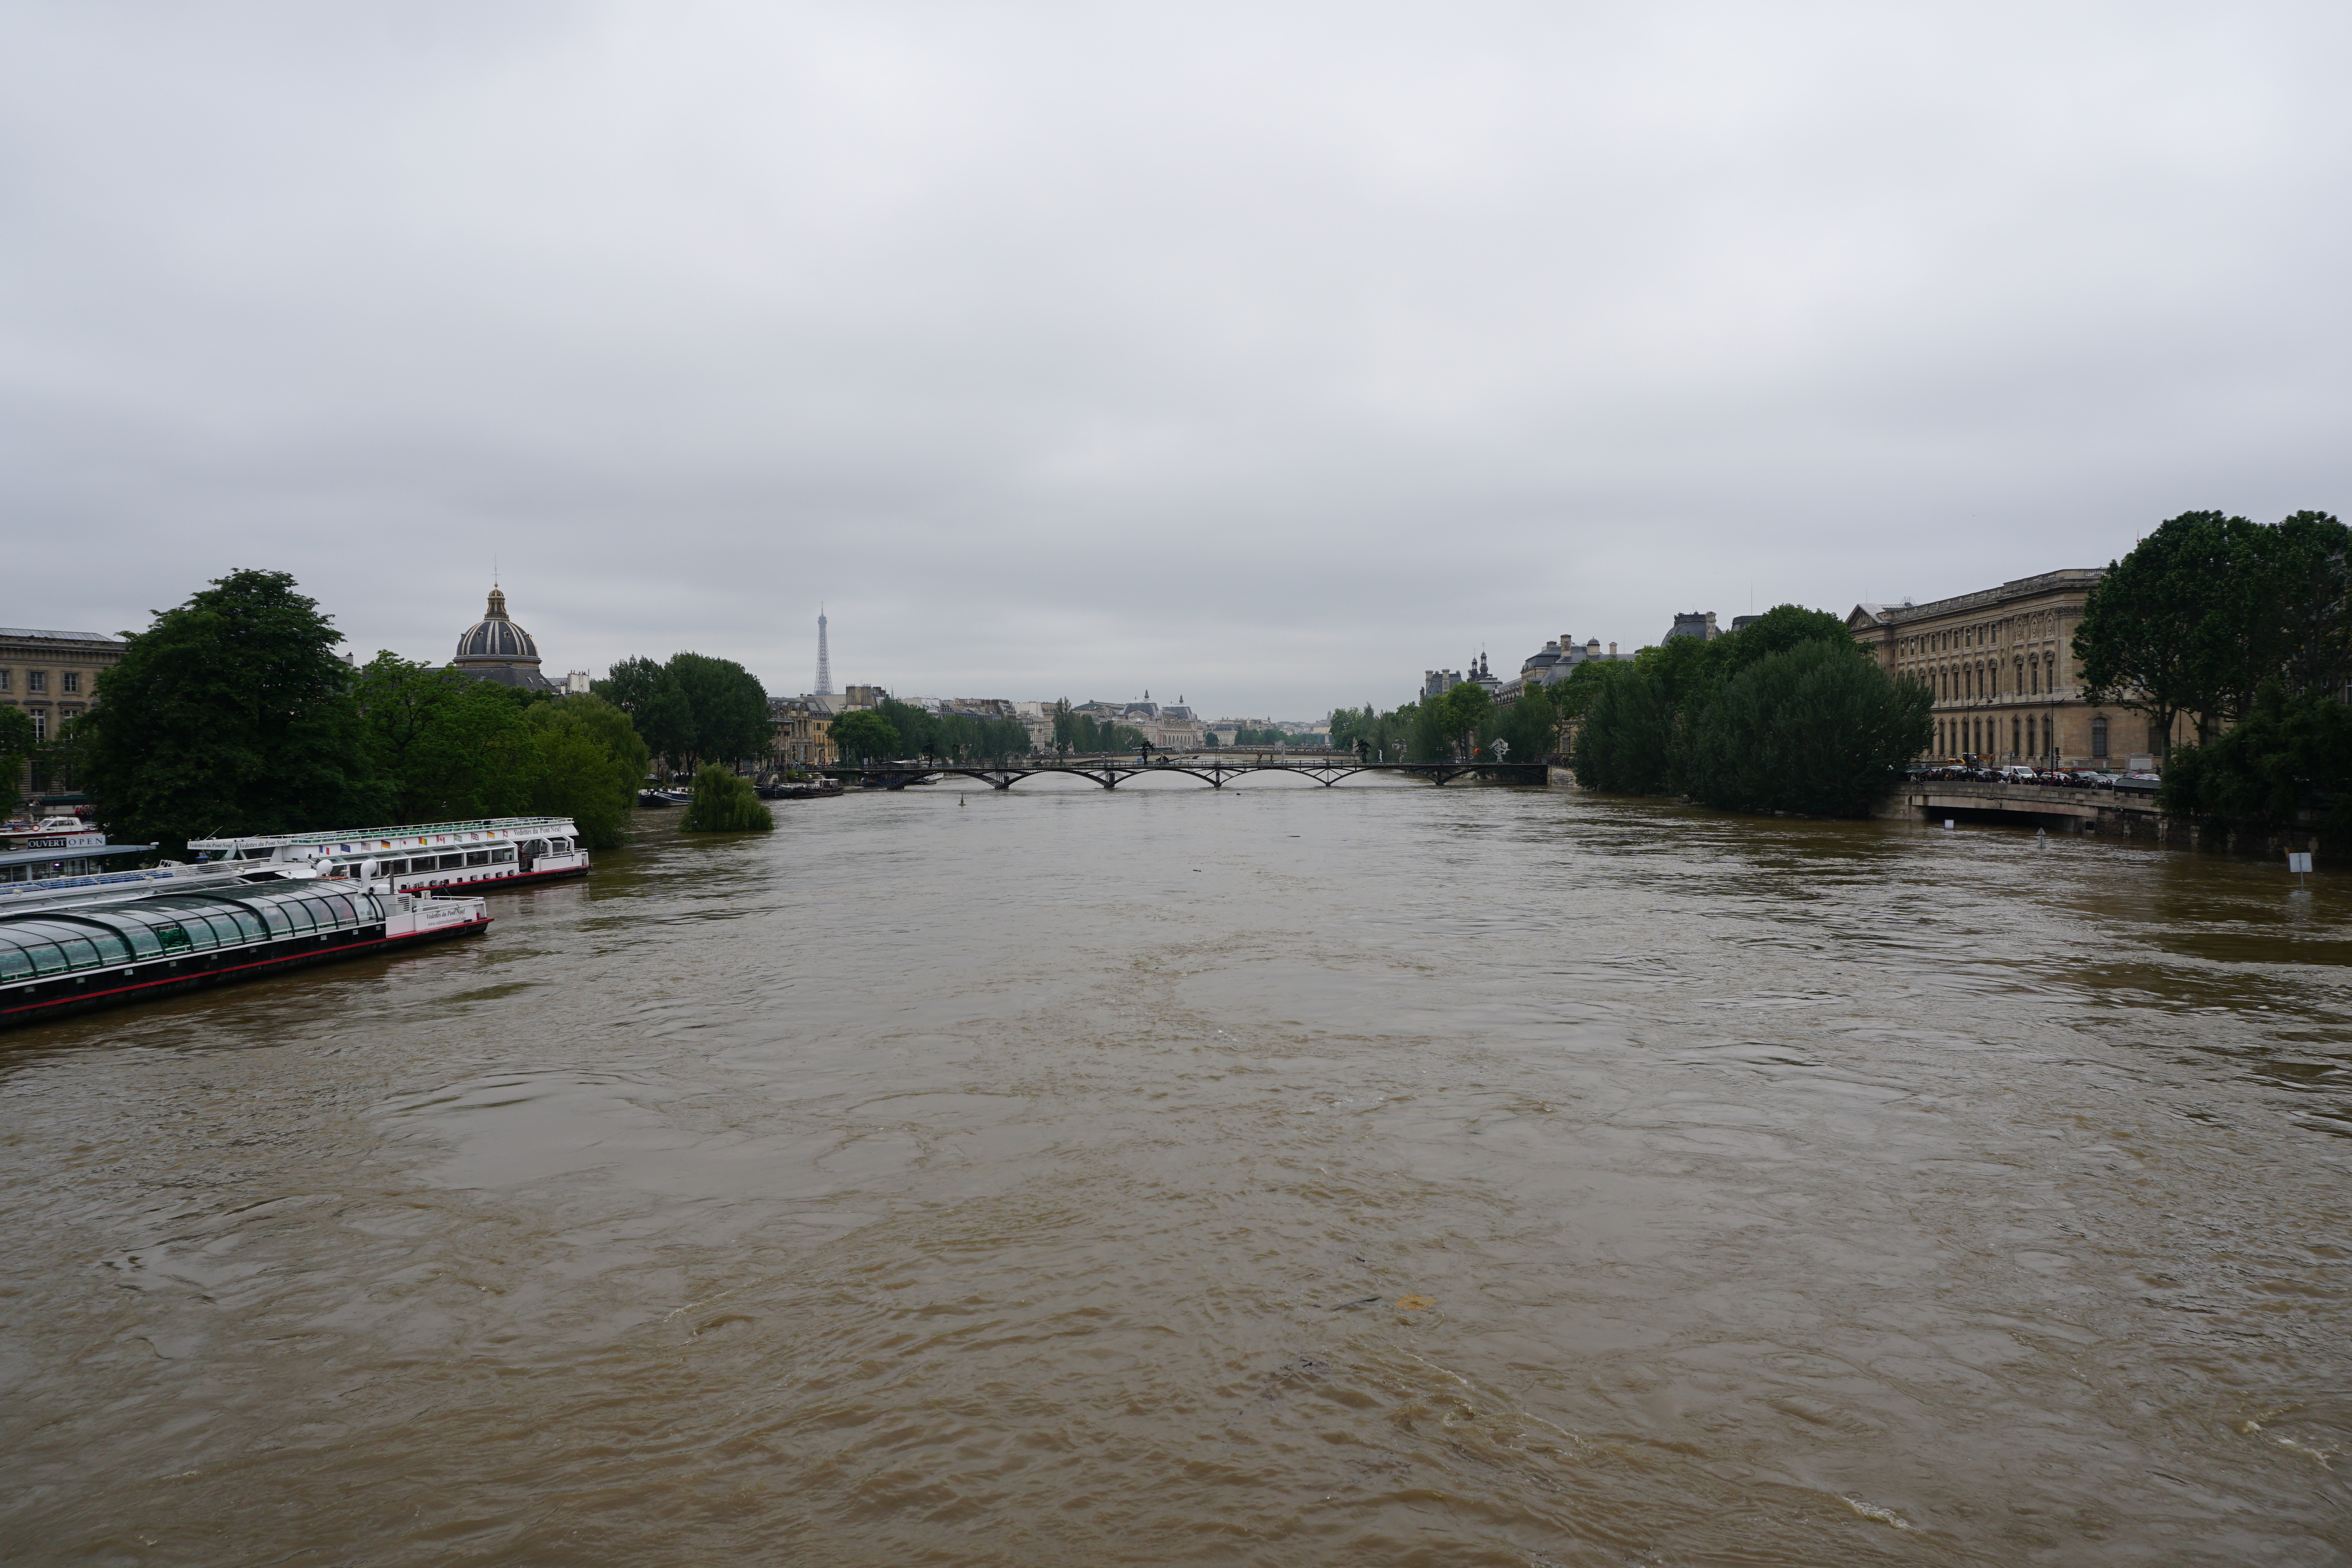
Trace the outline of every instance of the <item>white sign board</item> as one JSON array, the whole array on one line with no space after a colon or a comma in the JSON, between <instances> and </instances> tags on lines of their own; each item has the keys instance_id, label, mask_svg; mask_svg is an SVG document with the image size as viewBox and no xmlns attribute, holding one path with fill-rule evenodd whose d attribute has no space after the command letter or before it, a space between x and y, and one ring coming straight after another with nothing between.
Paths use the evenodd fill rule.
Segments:
<instances>
[{"instance_id":1,"label":"white sign board","mask_svg":"<svg viewBox=\"0 0 2352 1568\"><path fill-rule=\"evenodd\" d=\"M2287 854L2288 864L2287 868L2291 873L2309 873L2313 869L2313 855L2308 852L2291 852Z\"/></svg>"}]
</instances>

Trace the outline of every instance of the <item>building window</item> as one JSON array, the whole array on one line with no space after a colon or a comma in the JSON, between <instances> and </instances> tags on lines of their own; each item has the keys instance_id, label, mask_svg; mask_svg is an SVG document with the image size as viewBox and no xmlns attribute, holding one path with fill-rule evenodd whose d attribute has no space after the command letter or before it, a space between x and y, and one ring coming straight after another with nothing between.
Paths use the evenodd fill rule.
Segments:
<instances>
[{"instance_id":1,"label":"building window","mask_svg":"<svg viewBox=\"0 0 2352 1568\"><path fill-rule=\"evenodd\" d=\"M33 693L42 693L47 691L47 673L40 671L28 671L27 675L27 691Z\"/></svg>"},{"instance_id":2,"label":"building window","mask_svg":"<svg viewBox=\"0 0 2352 1568\"><path fill-rule=\"evenodd\" d=\"M2093 717L2091 727L2091 754L2094 758L2104 759L2109 756L2108 730L2108 721L2104 715Z\"/></svg>"},{"instance_id":3,"label":"building window","mask_svg":"<svg viewBox=\"0 0 2352 1568\"><path fill-rule=\"evenodd\" d=\"M13 671L4 668L0 668L0 692L5 692L12 689Z\"/></svg>"},{"instance_id":4,"label":"building window","mask_svg":"<svg viewBox=\"0 0 2352 1568\"><path fill-rule=\"evenodd\" d=\"M70 694L79 693L80 687L80 680L79 672L65 672L62 676L62 689L64 693Z\"/></svg>"},{"instance_id":5,"label":"building window","mask_svg":"<svg viewBox=\"0 0 2352 1568\"><path fill-rule=\"evenodd\" d=\"M47 738L47 716L46 710L37 708L30 711L34 739L38 742Z\"/></svg>"}]
</instances>

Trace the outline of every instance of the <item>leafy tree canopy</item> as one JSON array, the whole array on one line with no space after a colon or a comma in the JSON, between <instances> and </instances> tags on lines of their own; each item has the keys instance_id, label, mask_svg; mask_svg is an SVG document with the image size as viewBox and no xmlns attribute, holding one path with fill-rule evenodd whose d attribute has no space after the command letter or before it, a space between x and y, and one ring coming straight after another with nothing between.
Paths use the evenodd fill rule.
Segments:
<instances>
[{"instance_id":1,"label":"leafy tree canopy","mask_svg":"<svg viewBox=\"0 0 2352 1568\"><path fill-rule=\"evenodd\" d=\"M378 818L383 803L367 769L352 669L333 653L341 637L288 573L243 570L222 578L127 639L125 654L100 681L100 701L85 716L89 743L85 779L110 833L119 839L152 839L178 851L192 836L348 826Z\"/></svg>"},{"instance_id":2,"label":"leafy tree canopy","mask_svg":"<svg viewBox=\"0 0 2352 1568\"><path fill-rule=\"evenodd\" d=\"M1867 816L1898 782L1904 767L1930 743L1932 699L1924 685L1893 678L1874 660L1854 658L1833 643L1809 638L1755 660L1729 681L1683 737L1675 772L1683 790L1705 803L1720 809L1853 818Z\"/></svg>"},{"instance_id":3,"label":"leafy tree canopy","mask_svg":"<svg viewBox=\"0 0 2352 1568\"><path fill-rule=\"evenodd\" d=\"M893 758L901 755L899 732L885 718L872 710L860 709L845 712L833 719L826 732L843 759L862 762Z\"/></svg>"},{"instance_id":4,"label":"leafy tree canopy","mask_svg":"<svg viewBox=\"0 0 2352 1568\"><path fill-rule=\"evenodd\" d=\"M0 706L0 815L14 810L20 800L19 783L37 744L35 727L29 715L14 706Z\"/></svg>"},{"instance_id":5,"label":"leafy tree canopy","mask_svg":"<svg viewBox=\"0 0 2352 1568\"><path fill-rule=\"evenodd\" d=\"M707 763L695 775L690 801L679 825L683 831L769 831L774 827L772 813L758 798L750 783L727 768Z\"/></svg>"},{"instance_id":6,"label":"leafy tree canopy","mask_svg":"<svg viewBox=\"0 0 2352 1568\"><path fill-rule=\"evenodd\" d=\"M768 696L761 682L736 661L681 651L671 658L667 670L684 695L692 716L691 757L726 763L762 756L769 750L772 731Z\"/></svg>"},{"instance_id":7,"label":"leafy tree canopy","mask_svg":"<svg viewBox=\"0 0 2352 1568\"><path fill-rule=\"evenodd\" d=\"M2324 807L2327 812L2326 835L2352 833L2352 706L2327 692L2310 692L2290 697L2280 682L2265 683L2243 723L2208 743L2176 748L2164 769L2160 801L2166 812L2233 831L2267 831L2292 824L2305 807Z\"/></svg>"}]
</instances>

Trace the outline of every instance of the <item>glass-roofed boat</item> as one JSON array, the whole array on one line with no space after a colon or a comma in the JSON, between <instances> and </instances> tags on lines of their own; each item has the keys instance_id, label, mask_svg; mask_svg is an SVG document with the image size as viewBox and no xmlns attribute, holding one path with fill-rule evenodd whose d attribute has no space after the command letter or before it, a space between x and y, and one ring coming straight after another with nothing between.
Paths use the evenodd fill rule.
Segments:
<instances>
[{"instance_id":1,"label":"glass-roofed boat","mask_svg":"<svg viewBox=\"0 0 2352 1568\"><path fill-rule=\"evenodd\" d=\"M260 976L320 962L396 950L420 942L479 932L490 923L483 899L375 891L315 874L292 881L220 883L197 891L173 891L113 900L0 912L0 1027L42 1020L83 1009Z\"/></svg>"}]
</instances>

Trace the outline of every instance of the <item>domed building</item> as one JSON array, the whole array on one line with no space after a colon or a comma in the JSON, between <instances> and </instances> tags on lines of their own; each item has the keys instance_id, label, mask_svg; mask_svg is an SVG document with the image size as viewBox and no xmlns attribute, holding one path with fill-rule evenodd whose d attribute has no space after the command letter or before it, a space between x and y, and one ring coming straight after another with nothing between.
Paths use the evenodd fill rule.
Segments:
<instances>
[{"instance_id":1,"label":"domed building","mask_svg":"<svg viewBox=\"0 0 2352 1568\"><path fill-rule=\"evenodd\" d=\"M485 616L459 636L451 668L478 679L529 691L562 694L572 688L572 683L557 684L541 674L540 653L532 635L509 618L503 591L495 585L488 595ZM585 688L584 675L578 685Z\"/></svg>"}]
</instances>

